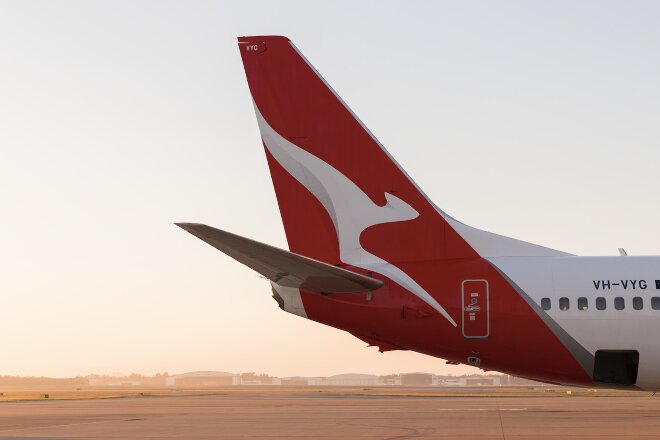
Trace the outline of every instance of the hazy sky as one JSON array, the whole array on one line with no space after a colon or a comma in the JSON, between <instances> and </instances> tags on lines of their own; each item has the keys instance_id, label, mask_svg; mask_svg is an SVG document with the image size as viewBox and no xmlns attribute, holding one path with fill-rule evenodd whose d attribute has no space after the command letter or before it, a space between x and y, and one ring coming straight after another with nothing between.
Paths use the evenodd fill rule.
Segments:
<instances>
[{"instance_id":1,"label":"hazy sky","mask_svg":"<svg viewBox=\"0 0 660 440\"><path fill-rule=\"evenodd\" d=\"M406 352L379 353L348 334L279 311L267 283L250 270L171 224L177 221L202 222L284 248L286 243L235 38L240 35L287 34L441 209L470 225L578 254L615 254L618 246L633 254L657 254L660 249L660 3L653 1L386 2L132 1L0 1L0 374L69 375L96 372L183 372L192 370L263 371L279 375L423 371L462 373L469 368L446 366L442 360Z\"/></svg>"}]
</instances>

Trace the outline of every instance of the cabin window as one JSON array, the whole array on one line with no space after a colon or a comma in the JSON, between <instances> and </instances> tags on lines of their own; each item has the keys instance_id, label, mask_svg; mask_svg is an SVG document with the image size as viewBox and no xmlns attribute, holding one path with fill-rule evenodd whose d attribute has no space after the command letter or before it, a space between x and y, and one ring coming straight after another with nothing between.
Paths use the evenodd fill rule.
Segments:
<instances>
[{"instance_id":1,"label":"cabin window","mask_svg":"<svg viewBox=\"0 0 660 440\"><path fill-rule=\"evenodd\" d=\"M642 297L633 297L633 309L636 310L642 310L643 308L643 301Z\"/></svg>"},{"instance_id":2,"label":"cabin window","mask_svg":"<svg viewBox=\"0 0 660 440\"><path fill-rule=\"evenodd\" d=\"M652 309L655 310L660 310L660 297L653 297L651 298L652 304Z\"/></svg>"},{"instance_id":3,"label":"cabin window","mask_svg":"<svg viewBox=\"0 0 660 440\"><path fill-rule=\"evenodd\" d=\"M541 303L542 309L547 311L551 309L551 302L550 298L542 298Z\"/></svg>"},{"instance_id":4,"label":"cabin window","mask_svg":"<svg viewBox=\"0 0 660 440\"><path fill-rule=\"evenodd\" d=\"M586 311L588 308L588 301L586 297L580 297L579 296L577 305L579 310Z\"/></svg>"},{"instance_id":5,"label":"cabin window","mask_svg":"<svg viewBox=\"0 0 660 440\"><path fill-rule=\"evenodd\" d=\"M597 297L596 300L596 309L599 310L605 310L606 308L606 298L602 297Z\"/></svg>"},{"instance_id":6,"label":"cabin window","mask_svg":"<svg viewBox=\"0 0 660 440\"><path fill-rule=\"evenodd\" d=\"M559 300L559 306L560 310L564 311L569 310L570 306L569 299L566 297L561 297Z\"/></svg>"},{"instance_id":7,"label":"cabin window","mask_svg":"<svg viewBox=\"0 0 660 440\"><path fill-rule=\"evenodd\" d=\"M623 310L625 307L625 302L623 297L615 297L614 300L614 305L616 310Z\"/></svg>"}]
</instances>

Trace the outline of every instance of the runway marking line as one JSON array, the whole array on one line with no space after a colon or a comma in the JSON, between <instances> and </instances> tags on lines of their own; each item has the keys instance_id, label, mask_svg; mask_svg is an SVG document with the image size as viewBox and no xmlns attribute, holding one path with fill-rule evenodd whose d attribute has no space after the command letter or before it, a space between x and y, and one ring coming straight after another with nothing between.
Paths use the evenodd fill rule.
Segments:
<instances>
[{"instance_id":1,"label":"runway marking line","mask_svg":"<svg viewBox=\"0 0 660 440\"><path fill-rule=\"evenodd\" d=\"M436 408L437 411L450 411L471 412L496 411L504 412L509 411L528 411L528 408L471 408L467 409L457 408Z\"/></svg>"}]
</instances>

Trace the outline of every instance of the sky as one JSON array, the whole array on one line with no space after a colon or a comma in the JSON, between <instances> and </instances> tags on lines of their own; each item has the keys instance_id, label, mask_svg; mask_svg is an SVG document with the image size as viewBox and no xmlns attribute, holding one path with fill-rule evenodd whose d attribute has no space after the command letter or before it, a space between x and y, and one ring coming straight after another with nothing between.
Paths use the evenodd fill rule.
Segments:
<instances>
[{"instance_id":1,"label":"sky","mask_svg":"<svg viewBox=\"0 0 660 440\"><path fill-rule=\"evenodd\" d=\"M622 246L632 255L657 255L660 250L660 171L660 3L653 1L329 1L0 1L0 7L0 374L67 376L94 373L178 373L197 370L254 371L280 375L328 375L345 372L384 373L418 371L459 374L476 370L411 352L380 353L346 333L279 311L267 284L257 274L173 225L175 221L204 223L280 247L286 243L237 46L237 35L286 34L441 209L469 225L581 255L615 255Z\"/></svg>"}]
</instances>

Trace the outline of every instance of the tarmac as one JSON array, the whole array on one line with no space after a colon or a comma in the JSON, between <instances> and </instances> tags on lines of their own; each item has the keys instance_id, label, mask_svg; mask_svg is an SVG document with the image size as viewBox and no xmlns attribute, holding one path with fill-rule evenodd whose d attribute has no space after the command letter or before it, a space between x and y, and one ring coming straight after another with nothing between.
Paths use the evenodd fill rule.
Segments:
<instances>
[{"instance_id":1,"label":"tarmac","mask_svg":"<svg viewBox=\"0 0 660 440\"><path fill-rule=\"evenodd\" d=\"M465 395L424 390L382 390L374 388L284 389L255 387L236 389L229 388L204 395L122 397L109 399L49 400L0 403L0 440L15 439L243 439L247 438L266 439L479 439L660 439L660 398L645 394L567 394L563 392L508 393L480 392Z\"/></svg>"}]
</instances>

